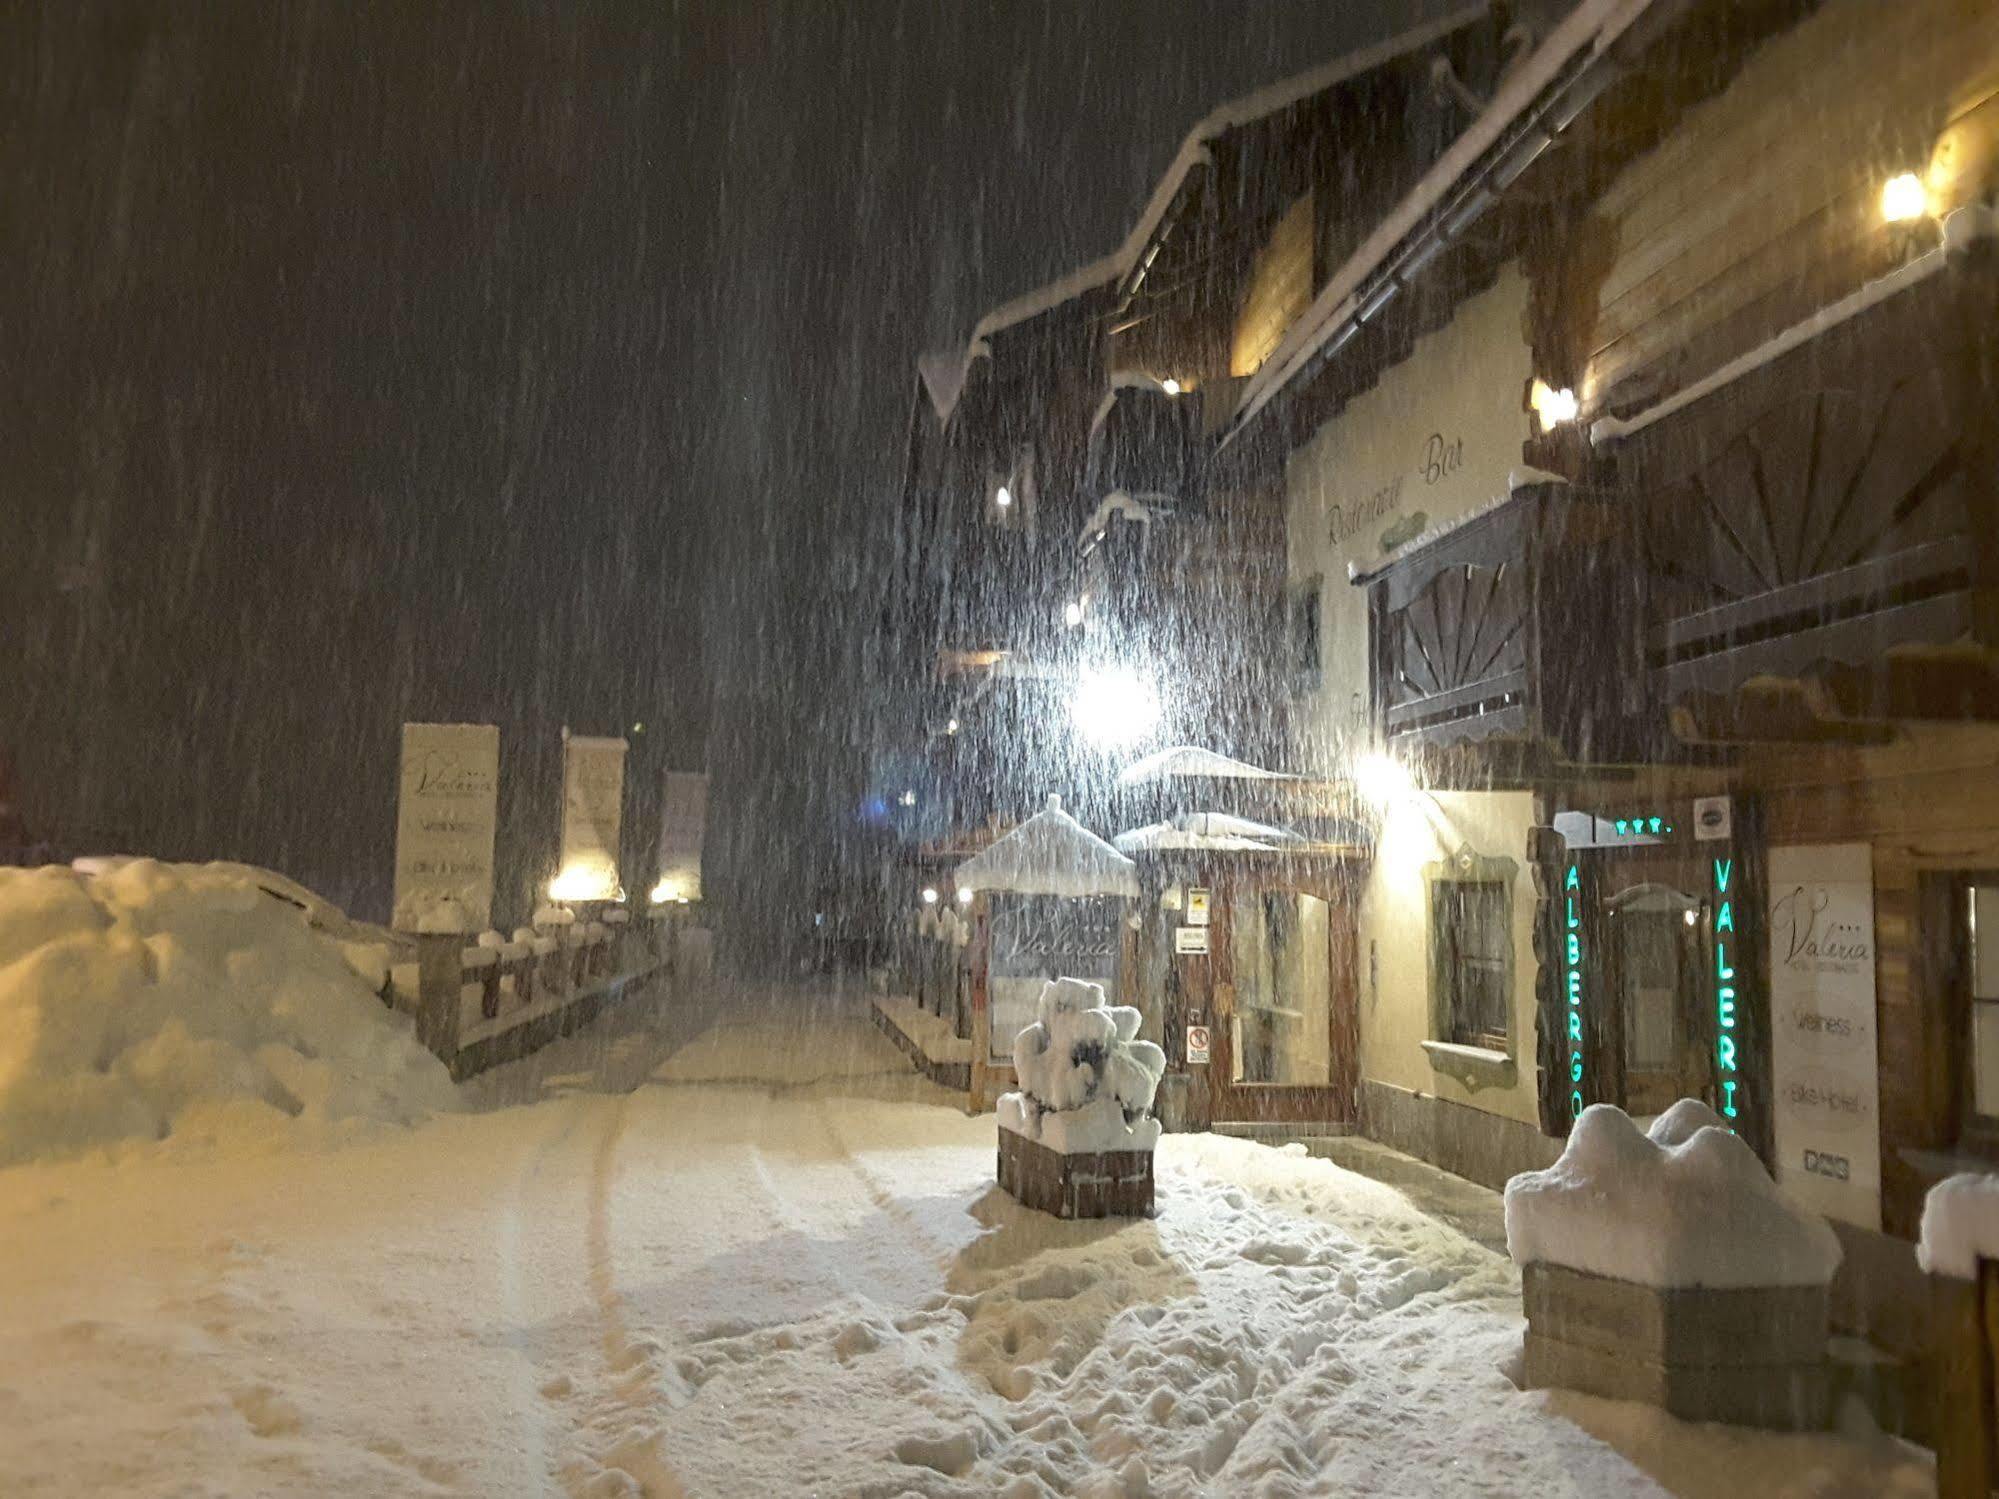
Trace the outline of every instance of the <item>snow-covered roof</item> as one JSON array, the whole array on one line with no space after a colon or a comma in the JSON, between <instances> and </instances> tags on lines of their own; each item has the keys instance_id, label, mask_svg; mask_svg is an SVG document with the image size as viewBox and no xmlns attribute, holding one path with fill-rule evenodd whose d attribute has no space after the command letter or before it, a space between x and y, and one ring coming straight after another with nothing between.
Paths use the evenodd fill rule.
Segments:
<instances>
[{"instance_id":1,"label":"snow-covered roof","mask_svg":"<svg viewBox=\"0 0 1999 1499\"><path fill-rule=\"evenodd\" d=\"M1292 780L1297 778L1282 772L1271 771L1211 750L1188 746L1176 746L1152 754L1125 768L1118 777L1118 785L1128 787L1179 779L1258 780Z\"/></svg>"},{"instance_id":2,"label":"snow-covered roof","mask_svg":"<svg viewBox=\"0 0 1999 1499\"><path fill-rule=\"evenodd\" d=\"M1246 385L1231 436L1245 426L1356 313L1363 287L1411 233L1418 229L1458 183L1582 52L1600 55L1616 43L1650 8L1655 0L1581 0L1532 53L1505 74L1484 110L1381 221L1334 275Z\"/></svg>"},{"instance_id":3,"label":"snow-covered roof","mask_svg":"<svg viewBox=\"0 0 1999 1499\"><path fill-rule=\"evenodd\" d=\"M954 874L956 885L970 890L1080 897L1103 895L1136 896L1139 892L1134 864L1111 845L1087 830L1061 808L1059 797L1050 796L1047 807L961 865Z\"/></svg>"},{"instance_id":4,"label":"snow-covered roof","mask_svg":"<svg viewBox=\"0 0 1999 1499\"><path fill-rule=\"evenodd\" d=\"M1289 829L1226 813L1210 811L1180 814L1172 820L1178 828L1203 836L1230 836L1247 838L1273 844L1298 844L1306 841L1303 836Z\"/></svg>"},{"instance_id":5,"label":"snow-covered roof","mask_svg":"<svg viewBox=\"0 0 1999 1499\"><path fill-rule=\"evenodd\" d=\"M1277 844L1232 834L1203 832L1180 827L1172 823L1157 823L1143 826L1118 835L1113 842L1122 853L1195 851L1216 852L1276 852Z\"/></svg>"},{"instance_id":6,"label":"snow-covered roof","mask_svg":"<svg viewBox=\"0 0 1999 1499\"><path fill-rule=\"evenodd\" d=\"M1079 532L1079 541L1087 542L1099 532L1106 529L1111 519L1120 515L1133 522L1147 524L1172 511L1176 503L1173 496L1149 492L1137 497L1120 488L1108 494L1084 524Z\"/></svg>"},{"instance_id":7,"label":"snow-covered roof","mask_svg":"<svg viewBox=\"0 0 1999 1499\"><path fill-rule=\"evenodd\" d=\"M958 401L974 360L990 353L989 347L975 340L966 350L950 350L925 354L917 360L918 372L926 393L940 422L946 419Z\"/></svg>"},{"instance_id":8,"label":"snow-covered roof","mask_svg":"<svg viewBox=\"0 0 1999 1499\"><path fill-rule=\"evenodd\" d=\"M1116 252L995 308L978 323L959 363L962 368L950 401L937 406L940 421L947 420L983 339L1046 311L1086 291L1124 278L1139 262L1188 176L1196 167L1212 163L1211 143L1230 132L1290 107L1322 91L1372 71L1479 20L1490 12L1487 3L1462 5L1442 17L1231 100L1204 117L1188 133L1168 169L1154 189L1141 216ZM939 386L925 377L936 406Z\"/></svg>"}]
</instances>

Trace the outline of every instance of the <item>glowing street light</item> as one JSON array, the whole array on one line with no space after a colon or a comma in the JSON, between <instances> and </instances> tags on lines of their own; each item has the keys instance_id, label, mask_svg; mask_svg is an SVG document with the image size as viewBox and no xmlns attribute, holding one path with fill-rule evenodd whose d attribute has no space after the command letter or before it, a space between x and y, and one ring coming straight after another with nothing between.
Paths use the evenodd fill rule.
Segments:
<instances>
[{"instance_id":1,"label":"glowing street light","mask_svg":"<svg viewBox=\"0 0 1999 1499\"><path fill-rule=\"evenodd\" d=\"M924 905L935 905L939 899L939 891L933 887L925 887L920 894Z\"/></svg>"},{"instance_id":2,"label":"glowing street light","mask_svg":"<svg viewBox=\"0 0 1999 1499\"><path fill-rule=\"evenodd\" d=\"M1550 431L1557 425L1575 420L1579 410L1579 402L1572 389L1566 387L1557 389L1537 378L1530 389L1529 404L1539 417L1542 432Z\"/></svg>"},{"instance_id":3,"label":"glowing street light","mask_svg":"<svg viewBox=\"0 0 1999 1499\"><path fill-rule=\"evenodd\" d=\"M1064 608L1064 623L1069 628L1076 628L1082 624L1085 614L1085 603L1080 600L1072 600Z\"/></svg>"},{"instance_id":4,"label":"glowing street light","mask_svg":"<svg viewBox=\"0 0 1999 1499\"><path fill-rule=\"evenodd\" d=\"M1153 731L1161 717L1161 703L1154 687L1125 669L1085 670L1075 688L1071 700L1071 717L1084 738L1097 747L1110 748L1138 741Z\"/></svg>"},{"instance_id":5,"label":"glowing street light","mask_svg":"<svg viewBox=\"0 0 1999 1499\"><path fill-rule=\"evenodd\" d=\"M1415 792L1415 783L1407 767L1400 761L1385 754L1371 753L1360 757L1353 765L1353 779L1356 787L1367 801L1383 807L1402 800Z\"/></svg>"},{"instance_id":6,"label":"glowing street light","mask_svg":"<svg viewBox=\"0 0 1999 1499\"><path fill-rule=\"evenodd\" d=\"M1013 497L1007 485L1000 485L997 490L994 497L994 504L1001 509L1005 509L1011 506Z\"/></svg>"},{"instance_id":7,"label":"glowing street light","mask_svg":"<svg viewBox=\"0 0 1999 1499\"><path fill-rule=\"evenodd\" d=\"M956 893L958 904L963 905L969 905L973 899L974 893L970 887L959 887Z\"/></svg>"}]
</instances>

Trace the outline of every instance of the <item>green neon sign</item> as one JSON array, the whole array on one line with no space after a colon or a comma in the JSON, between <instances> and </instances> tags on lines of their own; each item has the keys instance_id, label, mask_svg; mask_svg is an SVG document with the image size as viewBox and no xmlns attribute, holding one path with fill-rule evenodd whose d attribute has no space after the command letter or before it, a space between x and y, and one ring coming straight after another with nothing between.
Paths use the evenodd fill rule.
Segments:
<instances>
[{"instance_id":1,"label":"green neon sign","mask_svg":"<svg viewBox=\"0 0 1999 1499\"><path fill-rule=\"evenodd\" d=\"M1579 865L1572 861L1568 867L1563 881L1564 899L1563 965L1566 1005L1572 1123L1584 1108L1583 1084L1585 1068L1583 1041L1583 947L1581 933Z\"/></svg>"},{"instance_id":2,"label":"green neon sign","mask_svg":"<svg viewBox=\"0 0 1999 1499\"><path fill-rule=\"evenodd\" d=\"M1715 955L1716 1056L1720 1114L1731 1120L1738 1117L1737 1093L1740 1083L1736 1030L1738 1018L1735 972L1730 955L1730 945L1735 939L1732 892L1733 860L1713 860L1713 885L1718 904L1714 927Z\"/></svg>"}]
</instances>

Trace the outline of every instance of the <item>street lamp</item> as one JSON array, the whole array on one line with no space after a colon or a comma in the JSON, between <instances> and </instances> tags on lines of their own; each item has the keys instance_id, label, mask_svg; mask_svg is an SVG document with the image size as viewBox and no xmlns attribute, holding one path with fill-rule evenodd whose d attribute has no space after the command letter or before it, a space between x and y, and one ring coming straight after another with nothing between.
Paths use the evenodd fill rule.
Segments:
<instances>
[{"instance_id":1,"label":"street lamp","mask_svg":"<svg viewBox=\"0 0 1999 1499\"><path fill-rule=\"evenodd\" d=\"M1161 718L1161 703L1154 687L1126 669L1091 669L1084 672L1071 693L1071 717L1084 738L1099 748L1111 748L1137 741L1152 732Z\"/></svg>"}]
</instances>

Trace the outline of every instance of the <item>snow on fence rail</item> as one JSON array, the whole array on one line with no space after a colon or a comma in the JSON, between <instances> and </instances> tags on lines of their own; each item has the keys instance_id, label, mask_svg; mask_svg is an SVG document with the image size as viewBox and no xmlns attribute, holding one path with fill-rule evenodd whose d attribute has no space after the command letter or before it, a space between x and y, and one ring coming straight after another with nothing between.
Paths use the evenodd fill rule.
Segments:
<instances>
[{"instance_id":1,"label":"snow on fence rail","mask_svg":"<svg viewBox=\"0 0 1999 1499\"><path fill-rule=\"evenodd\" d=\"M590 1019L632 987L658 977L671 963L673 924L662 912L634 925L620 908L594 920L521 928L509 939L489 931L470 947L459 934L414 936L417 960L392 966L382 993L390 1006L413 1017L419 1040L460 1079L533 1050Z\"/></svg>"}]
</instances>

